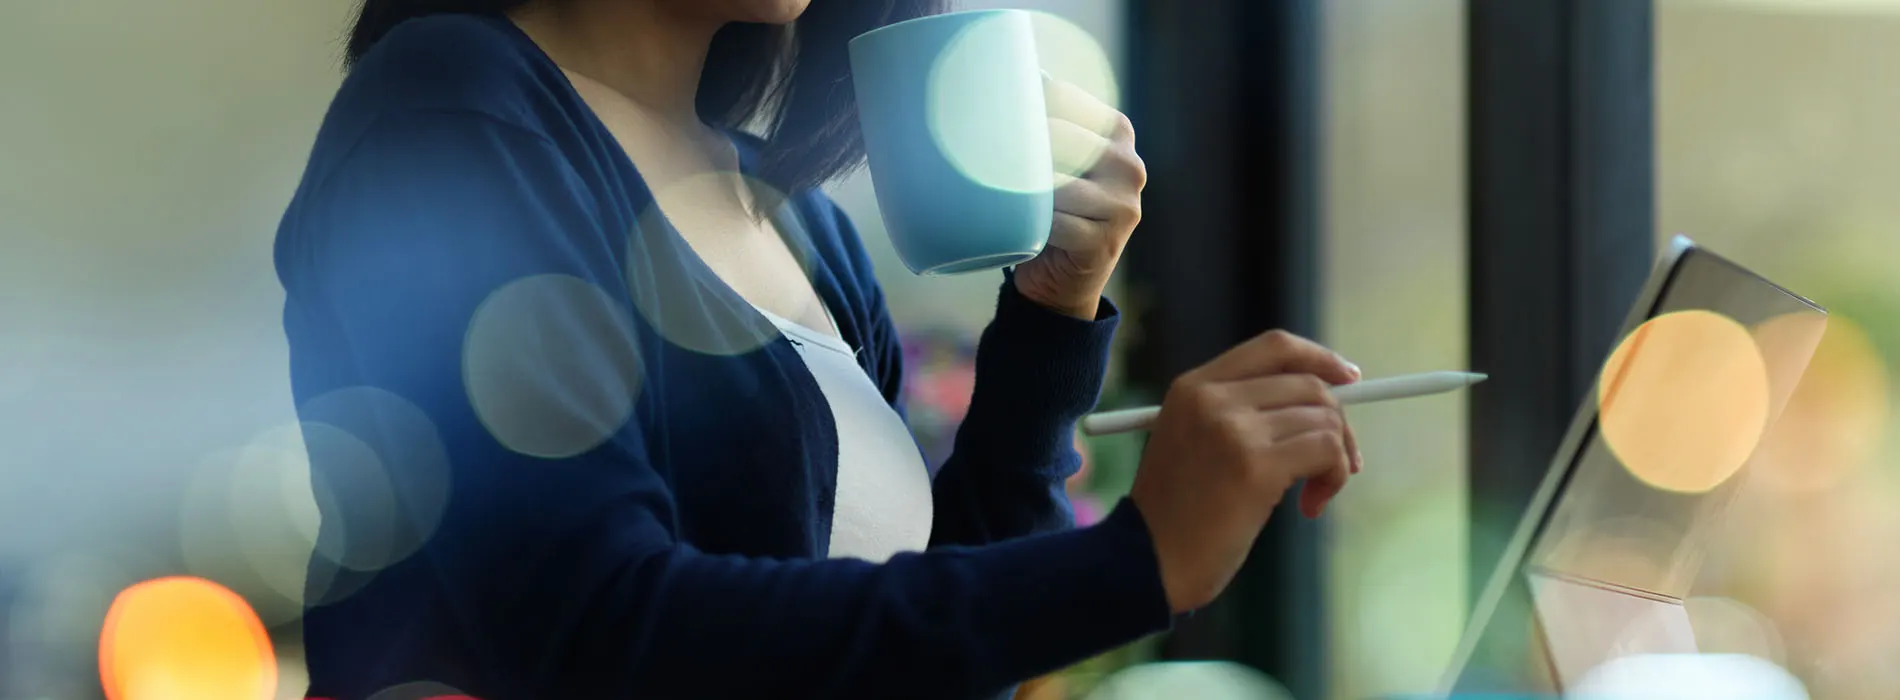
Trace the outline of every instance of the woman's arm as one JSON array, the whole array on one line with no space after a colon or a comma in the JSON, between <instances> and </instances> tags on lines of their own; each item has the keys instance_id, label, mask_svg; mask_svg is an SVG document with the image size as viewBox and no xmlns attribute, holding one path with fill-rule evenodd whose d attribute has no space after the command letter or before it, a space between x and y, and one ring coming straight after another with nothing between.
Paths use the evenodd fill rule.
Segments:
<instances>
[{"instance_id":1,"label":"woman's arm","mask_svg":"<svg viewBox=\"0 0 1900 700\"><path fill-rule=\"evenodd\" d=\"M996 314L979 341L975 363L975 386L968 411L957 432L952 455L940 469L934 482L936 516L932 545L976 545L1073 527L1074 517L1065 489L1066 481L1080 469L1081 457L1073 447L1077 421L1096 405L1103 384L1118 313L1106 299L1101 300L1101 313L1094 321L1085 321L1050 311L1024 298L1007 275L998 298Z\"/></svg>"},{"instance_id":2,"label":"woman's arm","mask_svg":"<svg viewBox=\"0 0 1900 700\"><path fill-rule=\"evenodd\" d=\"M931 546L987 544L1035 533L1072 528L1074 520L1064 483L1080 469L1081 459L1072 442L1078 420L1095 406L1103 384L1120 312L1105 298L1100 298L1096 320L1085 321L1051 310L1021 295L1011 273L1005 273L994 317L979 339L975 363L975 386L968 410L958 429L952 453L933 479L934 513ZM863 291L866 318L865 345L872 354L871 370L887 401L901 413L905 373L901 341L872 270L872 264L849 217L827 198L816 198L814 203L838 232L848 259L838 272Z\"/></svg>"},{"instance_id":3,"label":"woman's arm","mask_svg":"<svg viewBox=\"0 0 1900 700\"><path fill-rule=\"evenodd\" d=\"M498 687L461 689L491 697L970 697L999 689L1165 627L1171 618L1152 539L1141 516L1126 502L1101 525L977 548L944 547L874 565L858 561L767 560L703 553L677 538L674 495L646 450L637 419L617 424L611 386L638 386L624 359L633 326L627 305L577 306L564 291L509 296L521 342L474 349L467 329L484 302L519 279L561 280L543 290L599 288L603 299L624 300L614 247L625 239L604 231L582 181L558 151L538 135L475 114L435 113L386 116L302 193L286 221L279 262L289 299L293 368L301 396L353 384L374 386L412 403L436 425L451 465L448 506L418 557L423 565L378 578L356 596L417 603L325 622L361 636L310 653L371 661L362 678L433 678L443 664L476 669ZM1016 395L1040 427L1021 431L1007 424L1008 394L985 395L989 425L978 421L978 455L998 465L1056 464L1057 427L1086 406L1100 375L1089 361L1106 350L1107 324L1051 325L1018 308L1004 313L998 327L1024 324L987 357L993 377L1029 381L1040 371L1069 372L1056 395ZM549 449L510 450L503 415L471 405L470 381L498 388L514 418L606 436L602 444L570 456ZM972 526L1017 532L1055 518L1047 509L1020 505ZM349 689L355 672L333 668L313 686ZM384 454L394 484L404 489L406 463ZM963 466L973 491L992 475ZM323 474L325 455L313 454L313 469ZM386 654L354 653L352 643Z\"/></svg>"},{"instance_id":4,"label":"woman's arm","mask_svg":"<svg viewBox=\"0 0 1900 700\"><path fill-rule=\"evenodd\" d=\"M998 297L996 313L979 340L975 362L975 385L969 408L956 433L953 452L938 471L933 483L935 517L930 545L978 545L1073 527L1074 520L1064 483L1080 469L1081 458L1072 445L1076 424L1098 401L1119 312L1104 298L1096 321L1084 321L1048 310L1022 297L1007 274ZM869 344L877 349L878 380L888 400L899 406L904 382L900 341L881 298L872 294ZM839 215L840 225L849 236L849 224Z\"/></svg>"}]
</instances>

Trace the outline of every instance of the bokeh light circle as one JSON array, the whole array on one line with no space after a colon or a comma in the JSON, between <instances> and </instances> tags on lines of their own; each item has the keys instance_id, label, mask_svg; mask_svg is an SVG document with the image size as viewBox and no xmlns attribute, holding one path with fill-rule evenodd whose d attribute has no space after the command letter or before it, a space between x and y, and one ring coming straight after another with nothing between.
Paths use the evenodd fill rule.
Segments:
<instances>
[{"instance_id":1,"label":"bokeh light circle","mask_svg":"<svg viewBox=\"0 0 1900 700\"><path fill-rule=\"evenodd\" d=\"M1825 314L1811 309L1778 315L1756 324L1750 330L1768 370L1771 396L1775 402L1784 402L1793 394L1810 365L1810 360L1824 336L1831 319Z\"/></svg>"},{"instance_id":2,"label":"bokeh light circle","mask_svg":"<svg viewBox=\"0 0 1900 700\"><path fill-rule=\"evenodd\" d=\"M1779 664L1786 660L1785 643L1774 622L1764 614L1743 602L1730 598L1710 596L1699 596L1686 599L1684 603L1696 636L1698 650L1704 653L1737 654L1760 658Z\"/></svg>"},{"instance_id":3,"label":"bokeh light circle","mask_svg":"<svg viewBox=\"0 0 1900 700\"><path fill-rule=\"evenodd\" d=\"M621 429L632 414L642 371L630 318L608 293L588 281L567 275L549 274L518 279L493 292L477 309L464 341L463 374L467 394L481 422L498 442L512 450L530 456L555 459L582 454L600 445Z\"/></svg>"},{"instance_id":4,"label":"bokeh light circle","mask_svg":"<svg viewBox=\"0 0 1900 700\"><path fill-rule=\"evenodd\" d=\"M1631 475L1656 488L1677 493L1705 493L1723 484L1739 470L1758 445L1770 414L1770 382L1761 352L1748 330L1728 317L1704 309L1668 313L1645 322L1619 344L1604 366L1598 394L1600 429L1606 443Z\"/></svg>"},{"instance_id":5,"label":"bokeh light circle","mask_svg":"<svg viewBox=\"0 0 1900 700\"><path fill-rule=\"evenodd\" d=\"M1766 615L1739 601L1729 598L1706 596L1686 598L1679 610L1672 607L1657 607L1631 621L1618 641L1620 647L1637 648L1643 640L1668 639L1668 631L1676 627L1685 615L1694 636L1695 649L1698 653L1747 656L1779 664L1786 660L1784 643L1775 625Z\"/></svg>"},{"instance_id":6,"label":"bokeh light circle","mask_svg":"<svg viewBox=\"0 0 1900 700\"><path fill-rule=\"evenodd\" d=\"M1046 120L1028 120L1010 107L1045 105L1041 76L1018 71L998 71L998 65L1025 66L1037 62L1035 40L1016 41L1017 32L1027 28L1027 13L999 13L972 21L960 30L935 58L927 77L926 118L931 137L950 165L970 180L991 188L1013 192L1042 192L1054 188L1054 163L1025 162L1024 153L1050 154L1049 132Z\"/></svg>"},{"instance_id":7,"label":"bokeh light circle","mask_svg":"<svg viewBox=\"0 0 1900 700\"><path fill-rule=\"evenodd\" d=\"M1564 696L1590 700L1807 700L1808 694L1799 680L1772 662L1743 655L1709 654L1652 654L1624 656L1613 659L1590 671L1575 688L1568 689Z\"/></svg>"},{"instance_id":8,"label":"bokeh light circle","mask_svg":"<svg viewBox=\"0 0 1900 700\"><path fill-rule=\"evenodd\" d=\"M310 422L301 425L312 460L313 474L314 496L324 516L315 550L326 560L356 571L374 571L395 560L396 497L384 464L372 446L350 433L327 423Z\"/></svg>"},{"instance_id":9,"label":"bokeh light circle","mask_svg":"<svg viewBox=\"0 0 1900 700\"><path fill-rule=\"evenodd\" d=\"M1816 493L1839 485L1847 475L1864 466L1878 456L1891 415L1888 369L1866 331L1851 319L1838 314L1819 322L1812 313L1779 317L1759 326L1756 332L1767 354L1769 347L1794 345L1818 335L1818 345L1808 345L1813 356L1791 390L1785 407L1762 438L1753 472L1766 484L1785 493Z\"/></svg>"},{"instance_id":10,"label":"bokeh light circle","mask_svg":"<svg viewBox=\"0 0 1900 700\"><path fill-rule=\"evenodd\" d=\"M1900 668L1893 661L1900 652L1900 595L1888 584L1847 592L1846 596L1822 604L1818 615L1798 622L1806 626L1801 637L1801 657L1812 660L1818 672L1814 684L1818 695L1827 697L1864 698L1892 698L1900 687Z\"/></svg>"},{"instance_id":11,"label":"bokeh light circle","mask_svg":"<svg viewBox=\"0 0 1900 700\"><path fill-rule=\"evenodd\" d=\"M241 596L211 581L192 577L170 577L139 583L124 590L114 599L103 626L99 648L99 673L109 700L270 700L277 692L277 665L271 643L260 620Z\"/></svg>"},{"instance_id":12,"label":"bokeh light circle","mask_svg":"<svg viewBox=\"0 0 1900 700\"><path fill-rule=\"evenodd\" d=\"M284 440L291 433L291 449L230 449L217 451L206 457L194 471L180 508L179 541L188 573L223 584L246 599L267 626L291 621L302 615L307 571L317 538L318 518L301 437L294 424L265 434L274 442Z\"/></svg>"},{"instance_id":13,"label":"bokeh light circle","mask_svg":"<svg viewBox=\"0 0 1900 700\"><path fill-rule=\"evenodd\" d=\"M1101 42L1085 28L1059 15L1041 11L1027 11L1030 16L1039 68L1051 77L1078 87L1112 109L1121 109L1121 91L1111 56ZM1104 130L1111 125L1104 123L1090 125Z\"/></svg>"},{"instance_id":14,"label":"bokeh light circle","mask_svg":"<svg viewBox=\"0 0 1900 700\"><path fill-rule=\"evenodd\" d=\"M238 451L236 472L229 488L232 517L231 527L247 540L243 544L247 552L256 557L276 548L279 540L300 542L313 547L319 535L320 519L313 492L309 452L302 424L289 424L265 431ZM266 512L278 514L266 527L282 531L279 537L257 540L247 538L261 534L253 523L262 523Z\"/></svg>"},{"instance_id":15,"label":"bokeh light circle","mask_svg":"<svg viewBox=\"0 0 1900 700\"><path fill-rule=\"evenodd\" d=\"M1051 123L1051 147L1055 170L1054 185L1061 186L1070 179L1084 175L1099 161L1109 143L1105 137L1113 133L1122 99L1114 67L1107 51L1087 30L1060 16L1048 12L1029 11L1039 67L1056 85L1045 85L1045 97L1051 119L1071 122L1080 129L1070 129ZM1085 101L1093 104L1072 104Z\"/></svg>"},{"instance_id":16,"label":"bokeh light circle","mask_svg":"<svg viewBox=\"0 0 1900 700\"><path fill-rule=\"evenodd\" d=\"M1396 692L1431 684L1439 678L1455 653L1466 618L1461 606L1467 592L1465 568L1457 564L1466 535L1463 512L1456 498L1418 494L1414 505L1383 524L1379 534L1345 588L1355 654L1360 660L1358 686L1360 693Z\"/></svg>"},{"instance_id":17,"label":"bokeh light circle","mask_svg":"<svg viewBox=\"0 0 1900 700\"><path fill-rule=\"evenodd\" d=\"M278 682L275 696L276 700L307 700L310 681L305 651L301 646L294 643L276 648Z\"/></svg>"},{"instance_id":18,"label":"bokeh light circle","mask_svg":"<svg viewBox=\"0 0 1900 700\"><path fill-rule=\"evenodd\" d=\"M636 313L665 341L699 354L734 357L754 351L781 337L776 327L753 309L751 300L772 300L768 305L795 298L817 304L812 278L816 262L809 234L795 205L786 195L760 179L734 172L711 172L680 178L656 186L653 204L639 216L637 229L629 240L627 287ZM780 315L796 320L823 317L823 309L780 309ZM777 266L760 266L759 261L778 257L776 264L796 266L798 276L785 276Z\"/></svg>"},{"instance_id":19,"label":"bokeh light circle","mask_svg":"<svg viewBox=\"0 0 1900 700\"><path fill-rule=\"evenodd\" d=\"M369 385L336 389L301 405L301 434L308 457L314 495L324 520L317 543L319 554L356 571L377 571L414 555L432 536L446 510L452 486L452 474L446 446L434 421L419 406L390 391ZM255 441L246 451L253 454L282 453L294 438L289 432Z\"/></svg>"},{"instance_id":20,"label":"bokeh light circle","mask_svg":"<svg viewBox=\"0 0 1900 700\"><path fill-rule=\"evenodd\" d=\"M1145 662L1122 669L1107 677L1084 697L1088 700L1164 700L1176 698L1193 698L1197 700L1292 700L1292 694L1275 680L1255 669L1238 663L1219 661Z\"/></svg>"}]
</instances>

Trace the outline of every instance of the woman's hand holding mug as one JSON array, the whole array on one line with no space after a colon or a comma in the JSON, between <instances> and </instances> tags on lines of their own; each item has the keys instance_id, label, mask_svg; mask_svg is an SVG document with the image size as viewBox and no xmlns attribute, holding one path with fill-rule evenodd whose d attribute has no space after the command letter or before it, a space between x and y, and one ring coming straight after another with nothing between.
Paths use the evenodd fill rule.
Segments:
<instances>
[{"instance_id":1,"label":"woman's hand holding mug","mask_svg":"<svg viewBox=\"0 0 1900 700\"><path fill-rule=\"evenodd\" d=\"M1103 293L1127 243L1141 218L1141 193L1147 181L1146 166L1135 150L1135 130L1126 115L1075 85L1045 75L1044 90L1055 174L1054 213L1048 244L1036 258L1015 266L1014 280L1020 294L1048 309L1084 320L1095 320Z\"/></svg>"}]
</instances>

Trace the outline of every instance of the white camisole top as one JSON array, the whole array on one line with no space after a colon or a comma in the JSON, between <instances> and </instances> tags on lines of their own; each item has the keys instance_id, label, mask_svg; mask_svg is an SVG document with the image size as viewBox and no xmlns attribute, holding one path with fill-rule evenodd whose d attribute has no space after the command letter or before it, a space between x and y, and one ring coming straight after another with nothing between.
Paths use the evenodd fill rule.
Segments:
<instances>
[{"instance_id":1,"label":"white camisole top","mask_svg":"<svg viewBox=\"0 0 1900 700\"><path fill-rule=\"evenodd\" d=\"M927 545L934 516L930 477L917 443L899 414L885 400L880 390L857 362L856 352L838 337L820 333L759 308L794 345L824 395L836 425L838 447L835 504L831 519L829 556L881 562L900 552L923 550Z\"/></svg>"}]
</instances>

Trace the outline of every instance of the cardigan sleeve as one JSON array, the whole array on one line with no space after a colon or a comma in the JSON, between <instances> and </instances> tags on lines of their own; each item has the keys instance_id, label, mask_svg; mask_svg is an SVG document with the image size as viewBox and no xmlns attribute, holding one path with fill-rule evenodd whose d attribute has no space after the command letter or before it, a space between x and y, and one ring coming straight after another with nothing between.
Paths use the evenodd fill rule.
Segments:
<instances>
[{"instance_id":1,"label":"cardigan sleeve","mask_svg":"<svg viewBox=\"0 0 1900 700\"><path fill-rule=\"evenodd\" d=\"M1066 481L1078 471L1082 460L1072 444L1078 420L1095 406L1103 386L1120 311L1106 298L1102 299L1097 319L1085 321L1044 309L1020 295L1007 271L997 297L995 317L982 333L975 358L975 386L968 411L957 432L952 453L938 471L933 484L935 516L931 545L978 545L1073 527L1074 518L1065 490ZM870 264L847 215L826 201L832 221L852 256L851 270L868 308L867 345L876 349L871 368L887 400L901 412L904 377L902 346Z\"/></svg>"},{"instance_id":2,"label":"cardigan sleeve","mask_svg":"<svg viewBox=\"0 0 1900 700\"><path fill-rule=\"evenodd\" d=\"M1073 444L1077 421L1097 404L1103 383L1119 311L1104 298L1097 319L1087 322L1047 310L1022 297L1007 274L998 297L996 316L980 336L975 363L975 385L969 409L957 432L952 454L939 471L933 486L937 519L932 543L943 545L977 545L1074 527L1074 519L1064 486L1079 469L1082 461Z\"/></svg>"},{"instance_id":3,"label":"cardigan sleeve","mask_svg":"<svg viewBox=\"0 0 1900 700\"><path fill-rule=\"evenodd\" d=\"M359 384L401 398L429 419L444 442L449 503L418 554L429 575L379 577L364 591L401 586L394 599L430 601L449 611L425 633L492 680L491 696L542 697L579 689L589 697L971 697L995 691L1166 627L1170 619L1149 534L1139 512L1124 502L1100 525L977 547L941 547L875 564L850 560L775 560L699 552L676 532L673 491L645 448L638 421L625 420L625 392L638 385L635 329L613 249L618 238L603 231L582 177L543 135L473 113L417 112L384 116L298 196L279 242L279 267L291 308L308 320L291 333L292 367L300 394ZM1058 519L1054 493L1037 494L1032 484L1052 481L1069 462L1056 453L1057 433L1088 402L1108 333L1100 324L1050 325L1027 307L998 319L1005 336L986 359L991 385L966 455L967 491L1006 483L1000 508L951 527L969 542L1029 531ZM397 620L368 614L329 623L371 640L393 635ZM1005 388L1042 371L1065 373L1053 395ZM433 678L437 669L417 655L379 672L388 677ZM383 455L399 501L416 465ZM492 313L513 321L501 331L470 329ZM326 518L349 515L348 505L320 498ZM1032 425L1008 426L1011 400ZM337 468L312 449L313 473ZM359 415L344 423L372 426L388 416Z\"/></svg>"}]
</instances>

